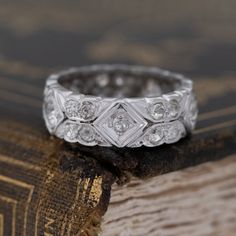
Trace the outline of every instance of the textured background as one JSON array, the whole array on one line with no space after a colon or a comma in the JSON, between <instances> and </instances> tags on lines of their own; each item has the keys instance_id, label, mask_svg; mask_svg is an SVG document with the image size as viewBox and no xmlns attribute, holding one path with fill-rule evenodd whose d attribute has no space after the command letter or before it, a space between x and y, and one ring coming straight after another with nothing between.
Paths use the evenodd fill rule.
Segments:
<instances>
[{"instance_id":1,"label":"textured background","mask_svg":"<svg viewBox=\"0 0 236 236\"><path fill-rule=\"evenodd\" d=\"M97 1L42 1L0 1L0 235L76 235L96 235L100 225L101 217L106 211L109 201L111 184L116 181L120 184L127 183L132 175L145 178L211 161L216 161L236 152L236 24L236 1L198 0L162 1L152 0L142 1L126 0L112 1L107 0ZM195 82L200 109L199 123L194 135L177 144L154 149L142 149L138 151L91 149L70 146L50 137L46 131L41 113L42 94L45 78L52 72L66 67L103 62L114 62L136 64L155 65L180 72L192 77Z\"/></svg>"}]
</instances>

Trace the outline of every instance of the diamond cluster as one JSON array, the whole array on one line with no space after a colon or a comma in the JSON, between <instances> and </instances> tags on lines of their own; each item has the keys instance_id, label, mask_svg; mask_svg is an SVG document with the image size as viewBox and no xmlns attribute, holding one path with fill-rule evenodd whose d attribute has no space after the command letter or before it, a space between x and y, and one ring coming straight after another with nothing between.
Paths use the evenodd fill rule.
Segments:
<instances>
[{"instance_id":1,"label":"diamond cluster","mask_svg":"<svg viewBox=\"0 0 236 236\"><path fill-rule=\"evenodd\" d=\"M88 100L78 100L73 98L69 98L65 103L65 113L68 118L74 120L72 119L83 121L89 121L95 118L98 106L97 102Z\"/></svg>"},{"instance_id":2,"label":"diamond cluster","mask_svg":"<svg viewBox=\"0 0 236 236\"><path fill-rule=\"evenodd\" d=\"M81 68L76 68L50 76L47 80L44 99L43 112L47 127L50 133L71 142L77 142L87 145L115 146L122 147L155 146L165 143L172 143L177 141L195 127L198 112L196 100L193 91L192 81L181 75L173 73L157 68L151 68L127 66L96 66ZM125 96L126 90L135 88L134 83L136 83L135 76L148 75L144 88L140 88L139 95L144 94L149 94L149 96L132 98L113 95L113 97L102 97L83 94L79 93L88 85L83 85L84 81L80 80L80 74L88 74L92 73L91 79L98 80L98 83L91 82L91 91L113 90L113 86L108 79L113 78L113 71L116 78L119 73L127 79L127 87L122 79L115 82L120 89L124 89L123 94ZM171 85L167 94L165 87ZM168 82L162 86L164 79ZM158 77L161 77L161 83L158 82ZM157 78L157 83L153 79Z\"/></svg>"},{"instance_id":3,"label":"diamond cluster","mask_svg":"<svg viewBox=\"0 0 236 236\"><path fill-rule=\"evenodd\" d=\"M55 133L58 137L63 138L69 142L78 142L82 144L91 146L98 145L109 146L112 144L119 147L128 146L134 147L143 145L151 147L160 145L164 143L173 143L177 141L186 134L186 129L184 125L178 118L183 110L181 107L183 103L181 99L175 97L167 99L161 98L146 103L146 114L142 115L142 111L128 102L111 102L111 106L102 110L100 100L70 96L61 102L55 90L49 89L45 91L44 114L47 125L51 133ZM195 96L191 96L186 104L187 113L183 117L191 128L195 125L197 116L197 106ZM63 104L64 103L63 107L58 104Z\"/></svg>"},{"instance_id":4,"label":"diamond cluster","mask_svg":"<svg viewBox=\"0 0 236 236\"><path fill-rule=\"evenodd\" d=\"M67 121L63 123L61 129L63 129L63 136L60 138L64 138L66 141L73 142L77 142L91 146L98 144L97 139L98 141L98 135L94 128L89 124L80 124L76 122L71 121Z\"/></svg>"},{"instance_id":5,"label":"diamond cluster","mask_svg":"<svg viewBox=\"0 0 236 236\"><path fill-rule=\"evenodd\" d=\"M156 101L155 100L148 105L147 111L150 116L151 119L155 122L161 122L165 120L172 120L177 119L180 114L181 110L181 105L179 100L177 99L170 99L169 101L165 101L164 99Z\"/></svg>"},{"instance_id":6,"label":"diamond cluster","mask_svg":"<svg viewBox=\"0 0 236 236\"><path fill-rule=\"evenodd\" d=\"M160 101L149 103L147 105L147 110L152 120L156 120L153 124L148 126L149 122L140 115L137 110L128 103L118 102L112 105L96 118L99 105L97 101L86 99L80 99L72 97L67 98L64 103L64 111L65 115L68 119L63 122L65 118L57 102L57 99L54 92L50 90L45 97L44 111L49 128L59 137L71 142L78 142L82 144L93 146L102 143L107 147L110 143L119 147L128 146L138 146L142 145L149 146L156 146L165 143L172 143L177 141L185 135L186 131L184 125L176 119L179 115L181 111L180 101L176 99L173 99L168 102L164 101ZM194 104L192 100L189 108L192 112L191 118L194 118L195 112Z\"/></svg>"},{"instance_id":7,"label":"diamond cluster","mask_svg":"<svg viewBox=\"0 0 236 236\"><path fill-rule=\"evenodd\" d=\"M82 144L93 146L98 144L98 140L100 143L103 139L98 135L93 126L90 122L95 119L98 109L98 102L94 100L84 99L79 99L72 97L70 97L65 100L64 107L65 114L68 120L64 122L58 130L56 134L67 141L72 142L78 142Z\"/></svg>"},{"instance_id":8,"label":"diamond cluster","mask_svg":"<svg viewBox=\"0 0 236 236\"><path fill-rule=\"evenodd\" d=\"M176 142L186 134L186 130L184 126L180 121L177 120L172 122L161 124L156 124L147 129L143 137L143 144L146 146L155 146L160 145L164 143L168 143L167 144Z\"/></svg>"}]
</instances>

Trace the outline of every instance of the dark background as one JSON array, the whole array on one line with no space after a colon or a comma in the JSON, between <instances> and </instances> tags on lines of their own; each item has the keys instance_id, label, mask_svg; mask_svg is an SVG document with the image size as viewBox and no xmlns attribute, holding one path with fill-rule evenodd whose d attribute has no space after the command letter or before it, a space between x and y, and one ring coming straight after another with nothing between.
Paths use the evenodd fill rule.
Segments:
<instances>
[{"instance_id":1,"label":"dark background","mask_svg":"<svg viewBox=\"0 0 236 236\"><path fill-rule=\"evenodd\" d=\"M153 65L157 65L199 76L203 76L207 74L222 75L235 73L236 57L236 2L232 0L221 1L187 0L174 1L168 0L127 1L123 0L117 1L104 0L100 1L77 1L73 0L67 1L58 0L48 1L23 1L0 1L0 53L2 60L16 61L40 67L65 67L90 63L113 62L133 63Z\"/></svg>"}]
</instances>

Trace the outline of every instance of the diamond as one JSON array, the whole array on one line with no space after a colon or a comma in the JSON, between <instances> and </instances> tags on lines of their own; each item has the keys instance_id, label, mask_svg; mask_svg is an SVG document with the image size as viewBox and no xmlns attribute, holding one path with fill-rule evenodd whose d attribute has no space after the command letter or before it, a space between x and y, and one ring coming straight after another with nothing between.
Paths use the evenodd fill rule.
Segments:
<instances>
[{"instance_id":1,"label":"diamond","mask_svg":"<svg viewBox=\"0 0 236 236\"><path fill-rule=\"evenodd\" d=\"M130 129L135 121L133 120L132 119L129 115L122 107L118 108L116 112L112 115L110 120L109 123L109 127L113 128L116 133L120 136L124 134L126 131Z\"/></svg>"},{"instance_id":2,"label":"diamond","mask_svg":"<svg viewBox=\"0 0 236 236\"><path fill-rule=\"evenodd\" d=\"M179 121L174 121L172 122L171 122L165 126L165 132L164 130L165 136L165 142L168 143L172 143L177 141L182 137L185 135L186 131L184 125Z\"/></svg>"},{"instance_id":3,"label":"diamond","mask_svg":"<svg viewBox=\"0 0 236 236\"><path fill-rule=\"evenodd\" d=\"M166 139L170 141L176 139L176 136L177 138L179 134L179 130L178 127L174 126L170 126L167 130L165 137Z\"/></svg>"},{"instance_id":4,"label":"diamond","mask_svg":"<svg viewBox=\"0 0 236 236\"><path fill-rule=\"evenodd\" d=\"M95 114L96 110L96 106L93 102L89 101L83 101L81 105L80 112L80 117L84 120L89 120L93 118Z\"/></svg>"},{"instance_id":5,"label":"diamond","mask_svg":"<svg viewBox=\"0 0 236 236\"><path fill-rule=\"evenodd\" d=\"M93 126L85 125L80 129L79 134L80 138L85 142L89 142L87 143L91 142L95 140L96 134L93 128L91 127Z\"/></svg>"},{"instance_id":6,"label":"diamond","mask_svg":"<svg viewBox=\"0 0 236 236\"><path fill-rule=\"evenodd\" d=\"M72 99L70 99L66 101L65 104L65 112L68 118L74 118L78 117L79 113L79 111L81 104L80 105L79 101Z\"/></svg>"},{"instance_id":7,"label":"diamond","mask_svg":"<svg viewBox=\"0 0 236 236\"><path fill-rule=\"evenodd\" d=\"M57 103L56 97L53 91L54 90L46 90L45 95L45 99L43 109L44 117L46 121L47 126L50 132L55 132L56 129L59 124L63 119L64 118L63 114L60 109L58 104Z\"/></svg>"},{"instance_id":8,"label":"diamond","mask_svg":"<svg viewBox=\"0 0 236 236\"><path fill-rule=\"evenodd\" d=\"M135 140L139 136L141 135L143 128L148 124L142 117L138 115L134 108L128 103L118 103L120 102L114 104L110 107L102 114L99 117L94 123L94 126L99 133L113 144L119 147L122 147Z\"/></svg>"},{"instance_id":9,"label":"diamond","mask_svg":"<svg viewBox=\"0 0 236 236\"><path fill-rule=\"evenodd\" d=\"M65 125L65 140L72 142L76 142L77 140L79 129L80 129L80 125L76 123L72 122L67 122Z\"/></svg>"},{"instance_id":10,"label":"diamond","mask_svg":"<svg viewBox=\"0 0 236 236\"><path fill-rule=\"evenodd\" d=\"M151 130L151 131L149 135L149 141L154 144L158 143L162 138L163 135L161 130L159 129L155 129Z\"/></svg>"},{"instance_id":11,"label":"diamond","mask_svg":"<svg viewBox=\"0 0 236 236\"><path fill-rule=\"evenodd\" d=\"M180 108L180 106L177 100L171 100L169 103L168 109L170 117L172 118L176 118L178 116Z\"/></svg>"},{"instance_id":12,"label":"diamond","mask_svg":"<svg viewBox=\"0 0 236 236\"><path fill-rule=\"evenodd\" d=\"M144 145L148 146L152 146L161 145L159 144L163 143L163 137L164 135L163 130L163 126L162 124L152 125L149 129L148 128L144 135Z\"/></svg>"},{"instance_id":13,"label":"diamond","mask_svg":"<svg viewBox=\"0 0 236 236\"><path fill-rule=\"evenodd\" d=\"M159 102L153 104L152 105L151 103L148 109L149 114L151 115L153 119L158 120L163 119L165 115L165 108L163 103Z\"/></svg>"}]
</instances>

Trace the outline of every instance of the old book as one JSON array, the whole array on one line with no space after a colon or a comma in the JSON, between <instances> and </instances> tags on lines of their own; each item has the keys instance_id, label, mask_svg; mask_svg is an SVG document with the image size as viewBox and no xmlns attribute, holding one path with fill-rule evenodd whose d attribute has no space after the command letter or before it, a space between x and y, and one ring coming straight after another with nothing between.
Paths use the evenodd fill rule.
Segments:
<instances>
[{"instance_id":1,"label":"old book","mask_svg":"<svg viewBox=\"0 0 236 236\"><path fill-rule=\"evenodd\" d=\"M235 235L236 229L236 99L235 59L232 55L235 50L234 35L225 29L230 15L232 25L236 22L234 12L227 9L225 15L216 8L214 12L209 2L203 10L207 16L221 17L222 28L214 28L216 23L207 18L202 25L197 16L199 11L195 1L188 1L189 11L182 12L180 4L165 5L173 10L178 9L181 14L172 14L167 21L160 8L152 6L148 11L150 17L145 21L133 19L114 30L110 29L101 39L99 31L105 32L105 21L114 26L117 19L128 17L130 12L135 13L131 5L127 6L128 12L123 11L122 2L117 4L116 9L111 8L110 13L100 11L105 20L97 21L96 14L92 14L93 24L77 27L79 9L89 6L89 3L77 3L73 5L62 1L56 9L53 4L39 2L24 9L24 0L16 14L19 2L0 5L5 14L0 15L4 23L0 23L0 118L0 236L63 235L101 235L105 236L128 235ZM50 136L46 130L42 116L42 93L46 77L54 71L76 65L104 62L114 62L119 58L122 62L164 66L187 74L193 77L200 109L198 124L192 136L187 137L176 144L154 148L128 149L104 148L95 147L91 148L69 144ZM200 25L194 29L182 26L183 19ZM49 16L51 23L45 22L43 17L45 12L54 12L53 16ZM157 14L162 23L151 27L149 20L157 23ZM137 32L145 36L136 41L132 39L138 37ZM14 21L7 17L15 12ZM228 6L234 6L235 2L228 0ZM91 15L92 9L83 10ZM214 40L215 44L209 45L209 40ZM88 27L88 31L84 32L82 27ZM142 9L144 3L139 2Z\"/></svg>"}]
</instances>

